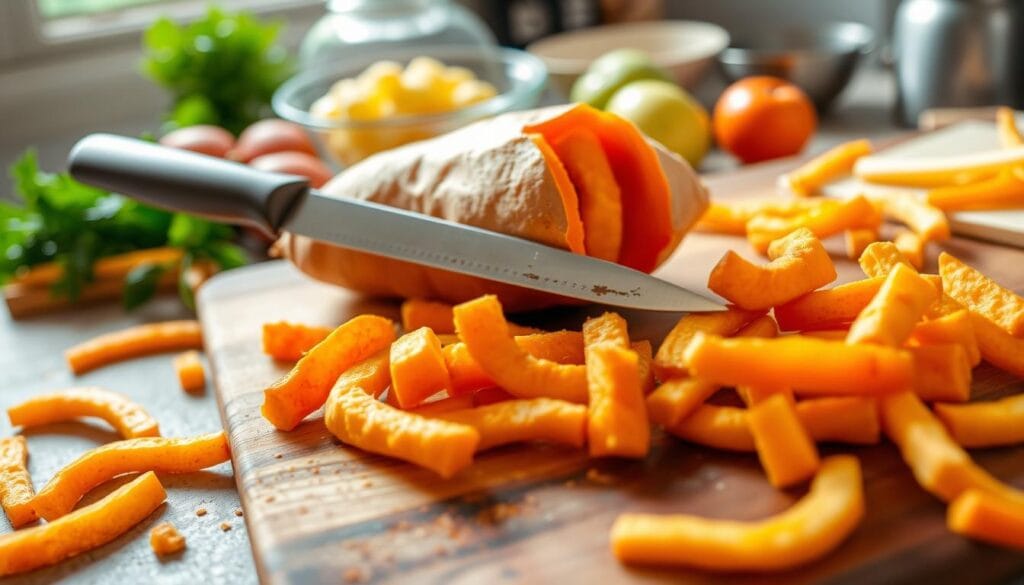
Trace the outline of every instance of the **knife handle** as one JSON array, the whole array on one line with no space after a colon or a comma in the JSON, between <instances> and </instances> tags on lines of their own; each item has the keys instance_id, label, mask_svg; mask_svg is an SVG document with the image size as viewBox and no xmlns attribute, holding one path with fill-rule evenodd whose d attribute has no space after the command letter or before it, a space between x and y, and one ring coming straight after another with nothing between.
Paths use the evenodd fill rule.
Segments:
<instances>
[{"instance_id":1,"label":"knife handle","mask_svg":"<svg viewBox=\"0 0 1024 585\"><path fill-rule=\"evenodd\" d=\"M69 174L80 182L133 197L156 207L189 213L227 223L252 226L271 236L276 235L292 210L304 199L309 187L306 178L257 170L242 164L182 150L174 149L135 139L107 134L91 134L77 142L69 156Z\"/></svg>"}]
</instances>

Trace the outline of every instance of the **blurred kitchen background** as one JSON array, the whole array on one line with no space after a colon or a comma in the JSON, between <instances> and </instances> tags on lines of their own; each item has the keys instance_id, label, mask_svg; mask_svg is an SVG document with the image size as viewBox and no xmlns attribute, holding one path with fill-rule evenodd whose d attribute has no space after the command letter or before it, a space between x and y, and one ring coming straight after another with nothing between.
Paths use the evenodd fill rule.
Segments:
<instances>
[{"instance_id":1,"label":"blurred kitchen background","mask_svg":"<svg viewBox=\"0 0 1024 585\"><path fill-rule=\"evenodd\" d=\"M168 107L169 94L141 73L142 31L161 15L181 23L200 17L211 3L205 0L3 0L0 4L0 167L6 168L28 145L37 147L43 168L60 169L73 140L90 131L103 130L132 135L160 131L159 120ZM705 21L725 28L735 45L763 33L801 27L811 31L824 31L829 23L850 22L863 24L874 37L851 79L825 113L810 149L815 151L840 140L867 134L880 139L903 130L898 124L896 77L891 64L890 41L898 0L768 0L755 2L740 0L462 0L450 3L445 0L221 0L213 3L228 11L247 10L261 18L283 22L280 40L296 56L303 39L328 10L344 12L388 5L399 15L438 5L447 11L465 9L482 20L499 44L518 48L560 31L622 21L663 19ZM920 53L933 48L931 58L912 65L912 72L939 65L945 72L967 71L956 83L972 86L963 92L947 91L938 79L928 90L938 100L1019 105L1016 86L1023 76L1006 73L1020 70L1022 25L1020 1L904 0L904 27L922 26L939 38L928 39L930 47L919 47L915 58L925 59ZM726 84L722 69L713 63L690 90L709 109ZM737 163L714 151L703 163L701 171L723 170ZM564 100L553 78L541 103ZM370 42L351 26L345 24L351 43ZM903 112L902 121L913 125L916 111ZM927 34L915 30L913 38L923 43ZM917 78L909 83L920 90Z\"/></svg>"}]
</instances>

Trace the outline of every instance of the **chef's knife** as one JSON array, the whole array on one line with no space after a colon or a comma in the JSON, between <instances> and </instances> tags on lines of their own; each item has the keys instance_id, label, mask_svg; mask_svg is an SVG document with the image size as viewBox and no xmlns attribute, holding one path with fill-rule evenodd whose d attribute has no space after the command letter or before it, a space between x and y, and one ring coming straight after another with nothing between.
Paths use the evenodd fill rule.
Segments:
<instances>
[{"instance_id":1,"label":"chef's knife","mask_svg":"<svg viewBox=\"0 0 1024 585\"><path fill-rule=\"evenodd\" d=\"M369 202L327 196L315 190L301 177L260 171L244 165L124 137L96 133L79 140L69 155L70 174L81 182L134 197L149 204L231 223L252 226L272 236L287 231L365 252L593 302L646 310L683 312L723 310L720 304L673 284L620 265L572 253L522 239Z\"/></svg>"}]
</instances>

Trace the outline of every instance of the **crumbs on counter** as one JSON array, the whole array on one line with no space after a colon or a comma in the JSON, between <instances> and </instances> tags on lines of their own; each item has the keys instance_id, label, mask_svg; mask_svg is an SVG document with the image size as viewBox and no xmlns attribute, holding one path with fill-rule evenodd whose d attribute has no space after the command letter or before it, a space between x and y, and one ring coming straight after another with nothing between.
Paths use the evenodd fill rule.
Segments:
<instances>
[{"instance_id":1,"label":"crumbs on counter","mask_svg":"<svg viewBox=\"0 0 1024 585\"><path fill-rule=\"evenodd\" d=\"M204 507L200 507L195 510L195 512L196 516L201 517L205 516L207 513L207 509Z\"/></svg>"},{"instance_id":2,"label":"crumbs on counter","mask_svg":"<svg viewBox=\"0 0 1024 585\"><path fill-rule=\"evenodd\" d=\"M227 532L231 530L232 529L232 525L228 522L225 521L220 523L220 529L225 532Z\"/></svg>"},{"instance_id":3,"label":"crumbs on counter","mask_svg":"<svg viewBox=\"0 0 1024 585\"><path fill-rule=\"evenodd\" d=\"M234 515L238 517L242 517L243 515L243 510L240 508L236 508L234 511Z\"/></svg>"}]
</instances>

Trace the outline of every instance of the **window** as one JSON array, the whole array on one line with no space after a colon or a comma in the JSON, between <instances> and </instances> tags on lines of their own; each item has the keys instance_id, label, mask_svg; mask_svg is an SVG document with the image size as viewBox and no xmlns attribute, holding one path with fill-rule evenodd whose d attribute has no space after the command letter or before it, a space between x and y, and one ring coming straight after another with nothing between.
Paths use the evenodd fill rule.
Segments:
<instances>
[{"instance_id":1,"label":"window","mask_svg":"<svg viewBox=\"0 0 1024 585\"><path fill-rule=\"evenodd\" d=\"M132 7L160 2L162 0L36 0L39 14L44 19L62 18L71 16L96 15Z\"/></svg>"}]
</instances>

